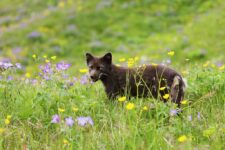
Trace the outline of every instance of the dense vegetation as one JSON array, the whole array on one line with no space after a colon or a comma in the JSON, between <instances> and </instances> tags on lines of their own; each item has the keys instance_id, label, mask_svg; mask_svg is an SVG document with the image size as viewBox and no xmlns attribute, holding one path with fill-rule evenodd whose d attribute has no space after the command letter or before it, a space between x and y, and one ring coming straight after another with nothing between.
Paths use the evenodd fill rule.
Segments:
<instances>
[{"instance_id":1,"label":"dense vegetation","mask_svg":"<svg viewBox=\"0 0 225 150\"><path fill-rule=\"evenodd\" d=\"M36 0L0 0L0 52L1 68L8 68L0 73L0 149L132 149L225 149L225 71L225 54L224 50L225 44L225 2L221 0L176 0L172 1L162 0L122 0L118 1L112 0L69 0L65 1L49 0L42 1ZM162 63L178 70L187 80L188 84L184 102L179 110L176 105L169 102L167 104L151 98L133 98L127 101L123 98L113 101L108 101L101 83L92 83L88 80L84 54L88 51L100 56L109 51L113 53L114 64L127 65L127 61L134 57L135 62L133 66L150 63ZM16 67L11 67L11 63Z\"/></svg>"}]
</instances>

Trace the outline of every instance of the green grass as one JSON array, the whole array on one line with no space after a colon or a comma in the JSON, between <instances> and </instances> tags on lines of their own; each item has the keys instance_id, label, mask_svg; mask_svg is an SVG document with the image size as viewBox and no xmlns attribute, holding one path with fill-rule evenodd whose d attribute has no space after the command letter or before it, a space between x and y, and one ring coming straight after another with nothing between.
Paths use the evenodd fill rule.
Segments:
<instances>
[{"instance_id":1,"label":"green grass","mask_svg":"<svg viewBox=\"0 0 225 150\"><path fill-rule=\"evenodd\" d=\"M210 1L200 0L173 1L161 0L154 1L148 0L111 1L99 0L80 0L72 1L68 0L64 7L59 7L59 1L53 0L40 1L36 0L16 0L12 2L7 0L0 0L0 60L8 58L14 63L19 62L25 67L20 70L11 69L1 73L0 86L0 149L128 149L225 149L225 83L225 71L216 67L217 63L224 64L225 30L225 3L221 0ZM78 70L86 67L84 55L88 51L100 56L109 51L113 53L113 60L117 65L120 58L128 58L137 56L140 58L139 63L160 63L169 59L173 62L169 66L174 68L184 76L188 82L185 98L190 103L181 106L182 112L177 116L170 116L170 110L175 109L176 105L169 103L165 104L152 98L134 98L123 103L116 101L109 101L100 82L84 85L78 82L69 87L69 83L75 75L79 79L84 75ZM46 81L38 76L39 65L44 63L43 55L47 55L49 60L54 64L63 60L72 64L69 70L55 73L50 80ZM90 116L94 122L94 126L80 127L77 123L72 127L65 126L63 119L70 116L74 119L80 116ZM51 119L54 114L59 114L62 121L58 124L52 124ZM32 39L27 36L35 30L42 35ZM135 108L131 110L126 110L127 102L134 102ZM188 139L184 142L179 142L178 138L184 134ZM168 50L175 50L175 55L171 58L167 54ZM7 115L11 115L10 123L6 126L5 121ZM59 112L57 108L64 108L66 112ZM37 84L31 84L32 79L37 79ZM24 77L27 72L31 74L30 78ZM56 60L51 60L50 56L57 56ZM9 81L8 76L14 76L13 80ZM15 48L21 48L20 52L15 52ZM33 54L38 55L36 59L31 58ZM78 111L74 112L72 107L77 107ZM147 106L148 110L144 111L143 106ZM64 144L64 140L69 141L68 145ZM68 78L63 78L62 75L68 75ZM209 66L204 65L209 60ZM192 120L187 119L191 114Z\"/></svg>"}]
</instances>

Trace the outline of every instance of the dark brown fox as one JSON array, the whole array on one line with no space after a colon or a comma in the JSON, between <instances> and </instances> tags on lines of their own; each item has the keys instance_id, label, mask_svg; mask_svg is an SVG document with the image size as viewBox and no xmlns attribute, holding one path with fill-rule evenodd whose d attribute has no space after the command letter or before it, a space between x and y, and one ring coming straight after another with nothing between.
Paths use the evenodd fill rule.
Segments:
<instances>
[{"instance_id":1,"label":"dark brown fox","mask_svg":"<svg viewBox=\"0 0 225 150\"><path fill-rule=\"evenodd\" d=\"M134 68L118 67L112 63L112 54L110 53L105 54L103 57L96 57L90 54L91 53L86 53L86 57L87 65L89 68L89 75L93 82L101 80L105 88L105 90L109 99L114 99L118 96L122 96L127 95L137 97L146 97L150 96L155 98L159 98L164 101L173 100L171 101L179 105L184 96L184 91L185 85L181 76L174 70L162 65L143 65L139 67Z\"/></svg>"}]
</instances>

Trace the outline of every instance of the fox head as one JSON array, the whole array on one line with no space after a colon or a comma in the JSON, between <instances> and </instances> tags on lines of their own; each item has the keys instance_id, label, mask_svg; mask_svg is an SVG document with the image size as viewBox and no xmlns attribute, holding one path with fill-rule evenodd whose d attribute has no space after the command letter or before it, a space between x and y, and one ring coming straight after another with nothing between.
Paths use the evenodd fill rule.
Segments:
<instances>
[{"instance_id":1,"label":"fox head","mask_svg":"<svg viewBox=\"0 0 225 150\"><path fill-rule=\"evenodd\" d=\"M110 53L106 53L104 56L100 57L96 57L89 53L86 53L86 59L87 65L89 69L89 75L92 80L93 81L95 82L99 80L104 80L102 79L108 78L106 77L110 75L110 74L112 63L112 54Z\"/></svg>"}]
</instances>

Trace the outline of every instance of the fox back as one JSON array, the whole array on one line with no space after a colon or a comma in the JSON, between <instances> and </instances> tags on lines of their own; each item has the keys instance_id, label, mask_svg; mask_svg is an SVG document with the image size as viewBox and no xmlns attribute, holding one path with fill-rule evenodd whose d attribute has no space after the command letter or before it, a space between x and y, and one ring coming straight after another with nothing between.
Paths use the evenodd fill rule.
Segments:
<instances>
[{"instance_id":1,"label":"fox back","mask_svg":"<svg viewBox=\"0 0 225 150\"><path fill-rule=\"evenodd\" d=\"M174 70L168 67L161 65L143 65L139 67L133 68L120 67L116 66L112 63L112 54L108 53L101 57L96 57L87 52L86 57L87 65L89 69L89 74L91 79L95 82L99 80L103 83L107 95L109 99L114 99L119 96L127 95L137 97L151 97L158 98L166 102L170 99L175 103L179 105L184 96L184 91L185 85L181 76Z\"/></svg>"}]
</instances>

